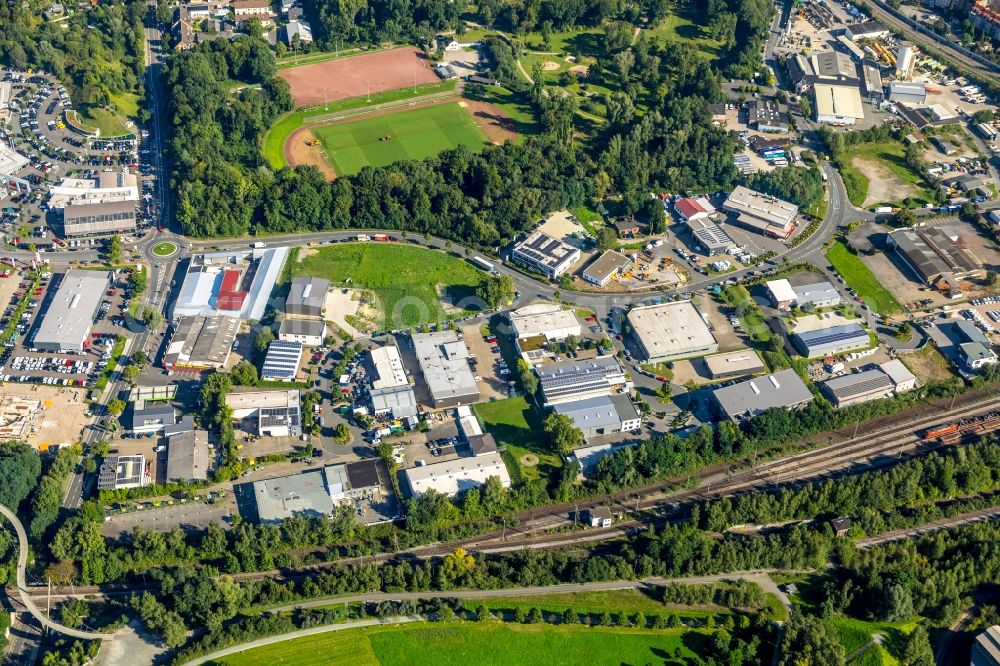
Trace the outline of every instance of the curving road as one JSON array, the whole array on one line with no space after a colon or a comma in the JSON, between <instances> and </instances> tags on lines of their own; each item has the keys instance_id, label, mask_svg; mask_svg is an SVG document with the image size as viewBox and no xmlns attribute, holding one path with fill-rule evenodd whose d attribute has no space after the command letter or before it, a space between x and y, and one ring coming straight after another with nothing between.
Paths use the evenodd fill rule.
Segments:
<instances>
[{"instance_id":1,"label":"curving road","mask_svg":"<svg viewBox=\"0 0 1000 666\"><path fill-rule=\"evenodd\" d=\"M49 619L48 615L40 610L29 593L26 578L26 570L28 554L28 541L25 529L20 521L14 513L4 505L0 504L0 513L14 526L19 542L16 578L21 602L34 617L47 629L72 637L87 640L109 640L113 638L113 634L84 631L66 627Z\"/></svg>"}]
</instances>

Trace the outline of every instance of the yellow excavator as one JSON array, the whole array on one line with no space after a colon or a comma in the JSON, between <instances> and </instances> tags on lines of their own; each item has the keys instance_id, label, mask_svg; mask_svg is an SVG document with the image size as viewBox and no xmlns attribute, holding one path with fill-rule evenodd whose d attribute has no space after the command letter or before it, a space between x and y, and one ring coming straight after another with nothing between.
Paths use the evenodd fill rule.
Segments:
<instances>
[{"instance_id":1,"label":"yellow excavator","mask_svg":"<svg viewBox=\"0 0 1000 666\"><path fill-rule=\"evenodd\" d=\"M319 143L321 143L319 139L312 139L314 140L310 140L306 141L306 145L309 146L316 146L321 144Z\"/></svg>"}]
</instances>

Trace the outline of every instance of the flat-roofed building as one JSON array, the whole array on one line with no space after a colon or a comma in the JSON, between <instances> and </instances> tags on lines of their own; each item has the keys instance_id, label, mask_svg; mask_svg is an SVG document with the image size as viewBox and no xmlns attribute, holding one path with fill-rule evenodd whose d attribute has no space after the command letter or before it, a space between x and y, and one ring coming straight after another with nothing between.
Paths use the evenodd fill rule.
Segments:
<instances>
[{"instance_id":1,"label":"flat-roofed building","mask_svg":"<svg viewBox=\"0 0 1000 666\"><path fill-rule=\"evenodd\" d=\"M832 283L825 281L792 287L795 294L795 303L797 307L811 307L816 308L835 307L841 304L841 296Z\"/></svg>"},{"instance_id":2,"label":"flat-roofed building","mask_svg":"<svg viewBox=\"0 0 1000 666\"><path fill-rule=\"evenodd\" d=\"M298 342L275 340L269 346L260 373L260 378L265 381L295 381L298 374L303 348L302 344Z\"/></svg>"},{"instance_id":3,"label":"flat-roofed building","mask_svg":"<svg viewBox=\"0 0 1000 666\"><path fill-rule=\"evenodd\" d=\"M117 171L101 172L94 178L64 178L58 184L51 187L49 191L49 207L53 209L61 209L69 205L84 205L117 201L139 201L138 177L134 174Z\"/></svg>"},{"instance_id":4,"label":"flat-roofed building","mask_svg":"<svg viewBox=\"0 0 1000 666\"><path fill-rule=\"evenodd\" d=\"M607 250L584 269L582 276L585 281L600 287L604 287L614 279L624 274L633 262L628 256L613 250Z\"/></svg>"},{"instance_id":5,"label":"flat-roofed building","mask_svg":"<svg viewBox=\"0 0 1000 666\"><path fill-rule=\"evenodd\" d=\"M748 102L748 125L761 132L787 132L789 129L787 107L784 107L775 100L767 99L755 99Z\"/></svg>"},{"instance_id":6,"label":"flat-roofed building","mask_svg":"<svg viewBox=\"0 0 1000 666\"><path fill-rule=\"evenodd\" d=\"M190 481L203 481L208 479L209 455L208 433L203 430L194 430L177 434L168 438L167 452L166 478L168 483Z\"/></svg>"},{"instance_id":7,"label":"flat-roofed building","mask_svg":"<svg viewBox=\"0 0 1000 666\"><path fill-rule=\"evenodd\" d=\"M815 358L835 355L848 351L866 348L871 345L871 339L868 332L857 322L793 334L792 338L798 351L806 358Z\"/></svg>"},{"instance_id":8,"label":"flat-roofed building","mask_svg":"<svg viewBox=\"0 0 1000 666\"><path fill-rule=\"evenodd\" d=\"M614 391L626 385L625 372L615 357L605 356L587 360L578 359L537 367L536 371L547 406L593 397L610 395Z\"/></svg>"},{"instance_id":9,"label":"flat-roofed building","mask_svg":"<svg viewBox=\"0 0 1000 666\"><path fill-rule=\"evenodd\" d=\"M922 105L926 103L927 97L926 87L923 83L895 81L890 83L889 88L889 101L896 103L903 103L915 105Z\"/></svg>"},{"instance_id":10,"label":"flat-roofed building","mask_svg":"<svg viewBox=\"0 0 1000 666\"><path fill-rule=\"evenodd\" d=\"M840 408L890 396L894 391L894 385L889 376L879 368L875 368L861 372L842 375L819 383L820 387L835 407Z\"/></svg>"},{"instance_id":11,"label":"flat-roofed building","mask_svg":"<svg viewBox=\"0 0 1000 666\"><path fill-rule=\"evenodd\" d=\"M641 427L641 417L626 392L609 396L599 396L555 405L553 409L556 413L569 417L577 428L588 438L598 435L632 431Z\"/></svg>"},{"instance_id":12,"label":"flat-roofed building","mask_svg":"<svg viewBox=\"0 0 1000 666\"><path fill-rule=\"evenodd\" d=\"M769 297L772 304L775 308L782 309L788 309L794 306L796 299L796 294L788 279L782 278L782 279L767 281L765 285L768 291Z\"/></svg>"},{"instance_id":13,"label":"flat-roofed building","mask_svg":"<svg viewBox=\"0 0 1000 666\"><path fill-rule=\"evenodd\" d=\"M850 39L854 41L865 39L872 40L890 36L890 32L885 26L875 21L863 21L865 22L847 25L845 31L845 35Z\"/></svg>"},{"instance_id":14,"label":"flat-roofed building","mask_svg":"<svg viewBox=\"0 0 1000 666\"><path fill-rule=\"evenodd\" d=\"M63 216L64 236L71 237L107 234L131 231L136 230L136 201L120 200L97 203L71 202L63 208Z\"/></svg>"},{"instance_id":15,"label":"flat-roofed building","mask_svg":"<svg viewBox=\"0 0 1000 666\"><path fill-rule=\"evenodd\" d=\"M741 226L765 235L783 239L789 237L795 228L795 218L798 213L798 206L743 186L737 186L723 204L723 210L736 217L736 222Z\"/></svg>"},{"instance_id":16,"label":"flat-roofed building","mask_svg":"<svg viewBox=\"0 0 1000 666\"><path fill-rule=\"evenodd\" d=\"M941 227L926 227L918 229L901 229L889 233L887 243L920 280L931 285L942 279L956 280L966 278L983 276L983 263L967 248L960 244L958 232Z\"/></svg>"},{"instance_id":17,"label":"flat-roofed building","mask_svg":"<svg viewBox=\"0 0 1000 666\"><path fill-rule=\"evenodd\" d=\"M227 365L239 327L239 320L233 317L217 316L209 317L195 316L182 318L176 325L167 345L163 360L163 366L169 374L180 372L198 372L223 369Z\"/></svg>"},{"instance_id":18,"label":"flat-roofed building","mask_svg":"<svg viewBox=\"0 0 1000 666\"><path fill-rule=\"evenodd\" d=\"M174 426L177 422L177 412L169 403L157 402L146 403L146 401L132 403L130 431L140 434L162 432L169 426Z\"/></svg>"},{"instance_id":19,"label":"flat-roofed building","mask_svg":"<svg viewBox=\"0 0 1000 666\"><path fill-rule=\"evenodd\" d=\"M713 393L713 397L724 415L732 420L737 421L758 415L772 408L797 409L812 401L813 396L808 387L793 369L787 369L766 376L760 377L717 389Z\"/></svg>"},{"instance_id":20,"label":"flat-roofed building","mask_svg":"<svg viewBox=\"0 0 1000 666\"><path fill-rule=\"evenodd\" d=\"M297 437L301 432L300 391L296 389L259 390L246 387L236 387L226 394L226 404L232 411L232 419L237 420L251 419L255 421L256 431L263 436L288 436Z\"/></svg>"},{"instance_id":21,"label":"flat-roofed building","mask_svg":"<svg viewBox=\"0 0 1000 666\"><path fill-rule=\"evenodd\" d=\"M504 488L511 487L511 479L500 452L490 452L482 455L468 457L406 469L403 473L406 484L412 497L418 497L432 489L447 496L454 496L467 490L481 486L491 477L497 477Z\"/></svg>"},{"instance_id":22,"label":"flat-roofed building","mask_svg":"<svg viewBox=\"0 0 1000 666\"><path fill-rule=\"evenodd\" d=\"M413 389L405 372L398 349L392 345L372 349L367 356L369 384L368 390L369 398L374 415L390 414L393 418L400 419L417 416L419 409Z\"/></svg>"},{"instance_id":23,"label":"flat-roofed building","mask_svg":"<svg viewBox=\"0 0 1000 666\"><path fill-rule=\"evenodd\" d=\"M864 114L860 90L857 85L837 85L817 83L814 87L815 107L815 116L817 122L835 125L852 125L864 119Z\"/></svg>"},{"instance_id":24,"label":"flat-roofed building","mask_svg":"<svg viewBox=\"0 0 1000 666\"><path fill-rule=\"evenodd\" d=\"M289 251L288 247L263 248L232 250L192 256L171 315L175 320L185 316L208 316L223 315L247 319L260 320L263 316L271 294Z\"/></svg>"},{"instance_id":25,"label":"flat-roofed building","mask_svg":"<svg viewBox=\"0 0 1000 666\"><path fill-rule=\"evenodd\" d=\"M44 312L31 346L44 351L83 351L89 344L92 327L112 274L105 271L91 271L71 269L64 273L55 293Z\"/></svg>"},{"instance_id":26,"label":"flat-roofed building","mask_svg":"<svg viewBox=\"0 0 1000 666\"><path fill-rule=\"evenodd\" d=\"M884 373L885 372L893 383L894 389L897 393L902 393L916 388L917 379L904 364L898 359L893 359L878 365Z\"/></svg>"},{"instance_id":27,"label":"flat-roofed building","mask_svg":"<svg viewBox=\"0 0 1000 666\"><path fill-rule=\"evenodd\" d=\"M652 363L688 357L702 356L718 351L718 344L704 318L690 300L685 300L635 308L629 311L627 319L645 360Z\"/></svg>"},{"instance_id":28,"label":"flat-roofed building","mask_svg":"<svg viewBox=\"0 0 1000 666\"><path fill-rule=\"evenodd\" d=\"M327 327L324 321L316 319L298 319L286 317L280 324L278 337L279 341L294 342L309 347L318 347L322 345L326 335Z\"/></svg>"},{"instance_id":29,"label":"flat-roofed building","mask_svg":"<svg viewBox=\"0 0 1000 666\"><path fill-rule=\"evenodd\" d=\"M855 43L844 35L838 35L834 43L834 46L842 50L847 55L857 62L861 62L865 57L864 51L858 47Z\"/></svg>"},{"instance_id":30,"label":"flat-roofed building","mask_svg":"<svg viewBox=\"0 0 1000 666\"><path fill-rule=\"evenodd\" d=\"M530 235L523 241L515 245L512 254L512 259L538 271L553 280L557 279L571 268L581 257L581 253L579 249L562 241L553 238L541 232L536 231Z\"/></svg>"},{"instance_id":31,"label":"flat-roofed building","mask_svg":"<svg viewBox=\"0 0 1000 666\"><path fill-rule=\"evenodd\" d=\"M756 351L749 349L744 349L738 351L716 354L704 357L704 362L711 378L715 380L722 380L745 376L752 376L765 372L767 368Z\"/></svg>"},{"instance_id":32,"label":"flat-roofed building","mask_svg":"<svg viewBox=\"0 0 1000 666\"><path fill-rule=\"evenodd\" d=\"M581 324L575 313L571 310L564 309L561 305L554 303L537 303L514 310L508 314L516 339L520 341L540 337L544 337L546 341L563 341L569 336L580 337L582 329Z\"/></svg>"},{"instance_id":33,"label":"flat-roofed building","mask_svg":"<svg viewBox=\"0 0 1000 666\"><path fill-rule=\"evenodd\" d=\"M885 95L883 82L878 64L866 59L861 66L862 75L861 86L862 93L867 101L874 105L880 104L885 100Z\"/></svg>"},{"instance_id":34,"label":"flat-roofed building","mask_svg":"<svg viewBox=\"0 0 1000 666\"><path fill-rule=\"evenodd\" d=\"M412 338L415 354L431 398L431 406L438 409L479 402L480 397L479 390L470 363L472 356L464 342L460 339L455 331L445 330L436 332L413 334Z\"/></svg>"},{"instance_id":35,"label":"flat-roofed building","mask_svg":"<svg viewBox=\"0 0 1000 666\"><path fill-rule=\"evenodd\" d=\"M118 490L142 487L150 484L150 476L145 458L142 454L130 455L123 455L111 454L105 457L99 470L98 483L98 490Z\"/></svg>"},{"instance_id":36,"label":"flat-roofed building","mask_svg":"<svg viewBox=\"0 0 1000 666\"><path fill-rule=\"evenodd\" d=\"M286 314L305 317L322 317L326 297L330 287L329 280L316 277L295 277L292 281L288 296L286 297L285 308Z\"/></svg>"},{"instance_id":37,"label":"flat-roofed building","mask_svg":"<svg viewBox=\"0 0 1000 666\"><path fill-rule=\"evenodd\" d=\"M700 218L687 221L686 223L692 234L694 241L695 249L702 251L709 256L713 256L718 253L726 253L737 245L729 235L716 223L710 219Z\"/></svg>"}]
</instances>

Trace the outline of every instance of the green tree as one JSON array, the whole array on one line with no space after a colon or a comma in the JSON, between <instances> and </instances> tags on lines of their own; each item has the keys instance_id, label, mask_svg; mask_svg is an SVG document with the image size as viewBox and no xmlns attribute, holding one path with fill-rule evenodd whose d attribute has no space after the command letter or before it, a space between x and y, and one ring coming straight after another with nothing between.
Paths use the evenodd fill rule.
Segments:
<instances>
[{"instance_id":1,"label":"green tree","mask_svg":"<svg viewBox=\"0 0 1000 666\"><path fill-rule=\"evenodd\" d=\"M127 382L133 385L141 372L141 367L130 363L122 372L122 378Z\"/></svg>"},{"instance_id":2,"label":"green tree","mask_svg":"<svg viewBox=\"0 0 1000 666\"><path fill-rule=\"evenodd\" d=\"M274 331L269 327L264 325L254 339L254 347L257 352L260 353L266 352L271 343L275 340Z\"/></svg>"},{"instance_id":3,"label":"green tree","mask_svg":"<svg viewBox=\"0 0 1000 666\"><path fill-rule=\"evenodd\" d=\"M163 324L164 318L160 311L151 307L146 307L143 312L142 319L144 324L152 331L158 331Z\"/></svg>"},{"instance_id":4,"label":"green tree","mask_svg":"<svg viewBox=\"0 0 1000 666\"><path fill-rule=\"evenodd\" d=\"M602 251L616 249L618 246L618 238L616 232L612 229L606 226L598 229L596 235L597 247Z\"/></svg>"},{"instance_id":5,"label":"green tree","mask_svg":"<svg viewBox=\"0 0 1000 666\"><path fill-rule=\"evenodd\" d=\"M251 363L244 358L236 364L231 370L231 374L234 384L242 386L256 386L259 380L257 368Z\"/></svg>"},{"instance_id":6,"label":"green tree","mask_svg":"<svg viewBox=\"0 0 1000 666\"><path fill-rule=\"evenodd\" d=\"M116 417L122 414L126 406L124 402L120 399L116 398L107 403L106 409L107 413L112 416Z\"/></svg>"},{"instance_id":7,"label":"green tree","mask_svg":"<svg viewBox=\"0 0 1000 666\"><path fill-rule=\"evenodd\" d=\"M341 422L334 428L333 435L335 443L341 446L346 446L350 444L352 440L352 435L349 428L346 423ZM390 452L391 450L391 443L390 446Z\"/></svg>"},{"instance_id":8,"label":"green tree","mask_svg":"<svg viewBox=\"0 0 1000 666\"><path fill-rule=\"evenodd\" d=\"M16 512L21 502L33 491L37 484L41 473L41 462L37 453L30 447L24 444L14 442L10 442L0 445L0 503Z\"/></svg>"},{"instance_id":9,"label":"green tree","mask_svg":"<svg viewBox=\"0 0 1000 666\"><path fill-rule=\"evenodd\" d=\"M518 377L522 387L528 395L534 395L538 388L538 379L531 367L529 363L522 358L518 358L517 365Z\"/></svg>"},{"instance_id":10,"label":"green tree","mask_svg":"<svg viewBox=\"0 0 1000 666\"><path fill-rule=\"evenodd\" d=\"M935 660L928 633L923 623L918 623L913 631L903 637L899 662L901 666L934 666Z\"/></svg>"},{"instance_id":11,"label":"green tree","mask_svg":"<svg viewBox=\"0 0 1000 666\"><path fill-rule=\"evenodd\" d=\"M508 304L513 301L515 292L513 281L509 275L490 275L481 283L477 289L477 296L483 300L491 310Z\"/></svg>"},{"instance_id":12,"label":"green tree","mask_svg":"<svg viewBox=\"0 0 1000 666\"><path fill-rule=\"evenodd\" d=\"M109 264L116 266L121 265L123 261L123 256L124 252L121 240L119 236L115 235L110 240L108 248L108 258Z\"/></svg>"},{"instance_id":13,"label":"green tree","mask_svg":"<svg viewBox=\"0 0 1000 666\"><path fill-rule=\"evenodd\" d=\"M554 450L563 455L567 455L583 443L584 437L582 430L577 427L569 416L553 412L547 416L543 424L543 430L547 436Z\"/></svg>"},{"instance_id":14,"label":"green tree","mask_svg":"<svg viewBox=\"0 0 1000 666\"><path fill-rule=\"evenodd\" d=\"M538 607L532 607L529 611L526 617L526 623L531 624L537 624L542 623L543 619L541 611Z\"/></svg>"},{"instance_id":15,"label":"green tree","mask_svg":"<svg viewBox=\"0 0 1000 666\"><path fill-rule=\"evenodd\" d=\"M903 227L912 227L916 222L916 217L912 210L906 208L902 208L896 212L895 217L897 224Z\"/></svg>"},{"instance_id":16,"label":"green tree","mask_svg":"<svg viewBox=\"0 0 1000 666\"><path fill-rule=\"evenodd\" d=\"M378 456L387 462L392 460L394 449L393 445L388 441L383 440L375 447L375 451Z\"/></svg>"}]
</instances>

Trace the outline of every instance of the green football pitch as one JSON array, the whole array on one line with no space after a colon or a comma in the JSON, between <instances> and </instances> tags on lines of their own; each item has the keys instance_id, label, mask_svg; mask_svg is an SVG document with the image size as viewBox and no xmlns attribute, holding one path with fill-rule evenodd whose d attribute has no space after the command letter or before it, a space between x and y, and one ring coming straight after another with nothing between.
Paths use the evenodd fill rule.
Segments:
<instances>
[{"instance_id":1,"label":"green football pitch","mask_svg":"<svg viewBox=\"0 0 1000 666\"><path fill-rule=\"evenodd\" d=\"M319 139L337 174L343 176L354 174L366 166L384 166L400 160L425 158L462 144L477 151L486 145L486 137L458 102L435 105L352 121L312 127L312 132Z\"/></svg>"}]
</instances>

